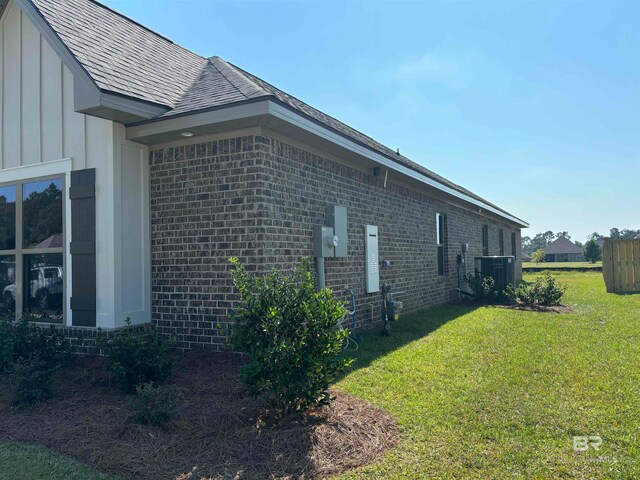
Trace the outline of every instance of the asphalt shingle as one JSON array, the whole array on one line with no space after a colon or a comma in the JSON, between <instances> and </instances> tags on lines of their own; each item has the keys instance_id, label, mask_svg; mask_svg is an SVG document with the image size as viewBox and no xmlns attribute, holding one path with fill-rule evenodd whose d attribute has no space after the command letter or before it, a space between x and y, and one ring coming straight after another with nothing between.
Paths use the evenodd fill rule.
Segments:
<instances>
[{"instance_id":1,"label":"asphalt shingle","mask_svg":"<svg viewBox=\"0 0 640 480\"><path fill-rule=\"evenodd\" d=\"M316 122L396 162L422 174L452 189L493 207L504 213L509 213L479 196L401 155L371 138L253 75L218 57L204 58L183 48L149 29L92 0L31 0L46 20L100 89L163 105L170 109L161 117L171 117L259 98L271 98Z\"/></svg>"}]
</instances>

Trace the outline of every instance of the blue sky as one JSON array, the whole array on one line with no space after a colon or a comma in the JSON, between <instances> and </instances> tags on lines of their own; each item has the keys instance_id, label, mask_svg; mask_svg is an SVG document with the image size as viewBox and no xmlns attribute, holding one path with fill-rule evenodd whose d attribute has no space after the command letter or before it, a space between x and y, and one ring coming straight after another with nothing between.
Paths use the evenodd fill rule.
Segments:
<instances>
[{"instance_id":1,"label":"blue sky","mask_svg":"<svg viewBox=\"0 0 640 480\"><path fill-rule=\"evenodd\" d=\"M203 56L219 55L404 154L431 169L489 199L532 224L523 236L547 230L568 230L574 239L583 241L589 232L607 233L611 227L640 229L640 1L514 2L276 2L258 1L232 2L181 0L105 0L106 4Z\"/></svg>"}]
</instances>

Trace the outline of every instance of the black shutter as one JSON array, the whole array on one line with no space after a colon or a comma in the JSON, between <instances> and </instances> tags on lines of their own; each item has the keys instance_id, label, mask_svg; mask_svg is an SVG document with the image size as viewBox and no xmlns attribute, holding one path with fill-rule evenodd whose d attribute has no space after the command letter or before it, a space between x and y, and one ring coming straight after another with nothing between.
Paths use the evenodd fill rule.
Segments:
<instances>
[{"instance_id":1,"label":"black shutter","mask_svg":"<svg viewBox=\"0 0 640 480\"><path fill-rule=\"evenodd\" d=\"M69 194L71 205L71 228L72 240L70 246L70 251L72 258L72 292L71 296L72 326L96 327L96 257L95 253L96 233L95 184L95 169L86 169L71 172L71 182Z\"/></svg>"}]
</instances>

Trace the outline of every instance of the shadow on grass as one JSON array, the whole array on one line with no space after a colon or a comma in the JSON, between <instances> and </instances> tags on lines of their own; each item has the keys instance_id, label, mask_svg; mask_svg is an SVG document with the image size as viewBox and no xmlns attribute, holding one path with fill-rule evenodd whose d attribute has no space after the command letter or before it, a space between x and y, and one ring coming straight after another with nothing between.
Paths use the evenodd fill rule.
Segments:
<instances>
[{"instance_id":1,"label":"shadow on grass","mask_svg":"<svg viewBox=\"0 0 640 480\"><path fill-rule=\"evenodd\" d=\"M356 370L369 366L373 361L406 345L430 334L449 322L469 313L480 307L480 304L466 302L464 303L452 303L421 310L410 314L402 315L399 321L393 323L391 327L391 334L387 336L382 333L382 324L378 325L373 329L362 332L358 330L354 335L358 344L357 351L347 350L345 356L353 358L354 362L348 370L341 375L340 379Z\"/></svg>"}]
</instances>

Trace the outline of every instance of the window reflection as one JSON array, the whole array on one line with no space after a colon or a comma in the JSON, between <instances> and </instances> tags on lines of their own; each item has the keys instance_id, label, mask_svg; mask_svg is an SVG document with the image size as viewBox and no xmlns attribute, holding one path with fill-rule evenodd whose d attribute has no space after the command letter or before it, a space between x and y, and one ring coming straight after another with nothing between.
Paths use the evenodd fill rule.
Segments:
<instances>
[{"instance_id":1,"label":"window reflection","mask_svg":"<svg viewBox=\"0 0 640 480\"><path fill-rule=\"evenodd\" d=\"M16 202L16 186L6 186L4 187L0 187L0 250L11 250L15 249L15 244L16 220L15 216Z\"/></svg>"},{"instance_id":2,"label":"window reflection","mask_svg":"<svg viewBox=\"0 0 640 480\"><path fill-rule=\"evenodd\" d=\"M57 248L62 247L63 214L62 203L62 179L54 179L23 184L23 248Z\"/></svg>"},{"instance_id":3,"label":"window reflection","mask_svg":"<svg viewBox=\"0 0 640 480\"><path fill-rule=\"evenodd\" d=\"M51 254L31 255L24 255L24 300L23 311L35 316L37 320L55 323L63 321L63 256L60 252Z\"/></svg>"},{"instance_id":4,"label":"window reflection","mask_svg":"<svg viewBox=\"0 0 640 480\"><path fill-rule=\"evenodd\" d=\"M5 255L7 256L0 256L0 293L2 294L0 308L0 317L10 316L12 320L15 313L15 296L16 292L15 277L15 256L11 255L12 256Z\"/></svg>"}]
</instances>

